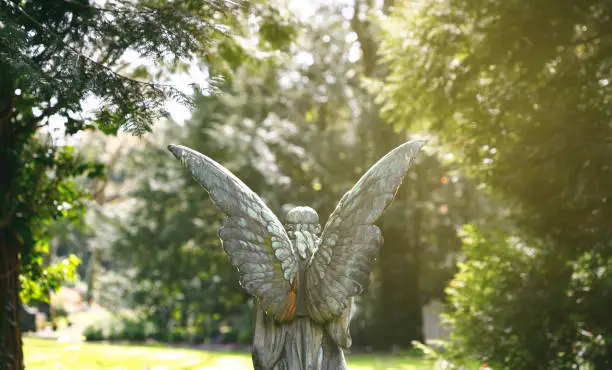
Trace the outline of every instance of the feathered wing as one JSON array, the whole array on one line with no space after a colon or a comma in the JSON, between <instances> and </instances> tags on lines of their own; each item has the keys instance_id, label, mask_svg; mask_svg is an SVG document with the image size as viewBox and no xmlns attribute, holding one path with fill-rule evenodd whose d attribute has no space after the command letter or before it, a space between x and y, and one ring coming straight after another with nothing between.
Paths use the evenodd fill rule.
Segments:
<instances>
[{"instance_id":1,"label":"feathered wing","mask_svg":"<svg viewBox=\"0 0 612 370\"><path fill-rule=\"evenodd\" d=\"M317 322L327 325L328 332L340 346L350 346L350 337L340 332L348 326L347 310L352 302L352 297L359 295L368 286L371 265L377 255L383 240L380 230L374 223L391 202L412 162L425 141L411 141L396 148L382 158L366 172L350 191L344 195L330 217L323 231L320 245L309 264L306 275L307 307L310 317Z\"/></svg>"},{"instance_id":2,"label":"feathered wing","mask_svg":"<svg viewBox=\"0 0 612 370\"><path fill-rule=\"evenodd\" d=\"M226 215L219 233L224 250L229 256L232 264L239 272L241 286L249 293L259 298L260 304L269 316L280 322L290 320L295 316L297 259L289 238L281 223L271 210L266 206L263 200L227 169L205 155L183 146L169 145L168 149L176 156L191 173L196 181L205 188L215 205Z\"/></svg>"}]
</instances>

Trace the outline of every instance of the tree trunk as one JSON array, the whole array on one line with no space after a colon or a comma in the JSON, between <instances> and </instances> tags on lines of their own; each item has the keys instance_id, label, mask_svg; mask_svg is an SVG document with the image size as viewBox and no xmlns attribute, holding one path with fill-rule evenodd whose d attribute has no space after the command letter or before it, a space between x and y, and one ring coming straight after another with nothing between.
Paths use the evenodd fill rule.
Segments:
<instances>
[{"instance_id":1,"label":"tree trunk","mask_svg":"<svg viewBox=\"0 0 612 370\"><path fill-rule=\"evenodd\" d=\"M419 230L421 221L419 217L413 217L408 221L406 216L388 215L381 218L380 224L385 242L380 251L378 260L381 281L380 288L380 298L375 309L378 327L371 331L375 333L369 344L378 349L390 349L394 347L410 348L413 340L422 341L422 315L420 283L419 279L420 275ZM372 0L356 0L354 4L354 15L351 21L351 27L357 35L362 52L363 75L374 78L384 76L386 72L384 66L379 64L377 32L374 25L366 18L362 20L358 15L362 8L372 9L375 4ZM366 114L370 116L364 128L364 134L369 137L369 142L373 143L373 160L377 160L383 155L403 142L403 138L394 132L393 127L380 118L380 107L374 102ZM409 196L408 192L416 189L406 189L405 185L400 188L395 202L410 198L410 206L415 207L411 200L420 196ZM393 0L384 0L382 12L387 13L394 4Z\"/></svg>"},{"instance_id":2,"label":"tree trunk","mask_svg":"<svg viewBox=\"0 0 612 370\"><path fill-rule=\"evenodd\" d=\"M14 129L12 122L14 91L14 80L0 63L0 117L0 270L0 370L19 370L24 369L21 336L19 325L19 314L21 307L19 298L20 244L15 235L12 224L14 210L13 201L14 188L12 189L13 181L16 175L16 158L14 136Z\"/></svg>"},{"instance_id":3,"label":"tree trunk","mask_svg":"<svg viewBox=\"0 0 612 370\"><path fill-rule=\"evenodd\" d=\"M21 336L19 325L19 312L21 307L19 297L19 247L8 242L12 239L8 233L8 228L3 228L0 232L0 306L2 309L2 314L0 317L0 369L17 370L24 369Z\"/></svg>"},{"instance_id":4,"label":"tree trunk","mask_svg":"<svg viewBox=\"0 0 612 370\"><path fill-rule=\"evenodd\" d=\"M100 258L100 251L98 247L94 247L91 254L87 271L86 276L87 289L85 298L90 308L95 302L95 294L97 274L97 265Z\"/></svg>"}]
</instances>

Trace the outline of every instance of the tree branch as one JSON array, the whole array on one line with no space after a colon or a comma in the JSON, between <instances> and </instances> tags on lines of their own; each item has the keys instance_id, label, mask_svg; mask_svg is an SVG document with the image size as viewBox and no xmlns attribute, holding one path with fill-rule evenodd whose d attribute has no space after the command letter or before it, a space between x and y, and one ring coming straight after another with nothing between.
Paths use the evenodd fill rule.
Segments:
<instances>
[{"instance_id":1,"label":"tree branch","mask_svg":"<svg viewBox=\"0 0 612 370\"><path fill-rule=\"evenodd\" d=\"M362 58L364 69L364 74L369 77L373 75L376 63L377 46L369 33L368 21L364 22L358 17L362 7L362 2L359 0L355 0L354 7L354 14L350 21L351 27L356 34L362 51Z\"/></svg>"},{"instance_id":2,"label":"tree branch","mask_svg":"<svg viewBox=\"0 0 612 370\"><path fill-rule=\"evenodd\" d=\"M147 8L143 8L149 10L147 11L143 10L134 8L135 9L122 9L104 8L95 6L88 4L83 3L79 3L69 0L61 0L64 2L69 4L86 8L94 10L103 12L116 13L121 13L125 14L126 13L145 14L149 13L153 10Z\"/></svg>"},{"instance_id":3,"label":"tree branch","mask_svg":"<svg viewBox=\"0 0 612 370\"><path fill-rule=\"evenodd\" d=\"M180 92L174 85L168 84L163 84L144 81L134 79L116 72L112 68L89 57L80 53L80 52L64 42L59 35L42 24L29 14L25 10L19 6L17 6L18 10L27 18L43 31L49 34L65 47L65 49L81 58L81 57L100 68L109 72L114 76L115 76L119 79L132 83L144 85L163 94L162 88L168 88L180 93Z\"/></svg>"}]
</instances>

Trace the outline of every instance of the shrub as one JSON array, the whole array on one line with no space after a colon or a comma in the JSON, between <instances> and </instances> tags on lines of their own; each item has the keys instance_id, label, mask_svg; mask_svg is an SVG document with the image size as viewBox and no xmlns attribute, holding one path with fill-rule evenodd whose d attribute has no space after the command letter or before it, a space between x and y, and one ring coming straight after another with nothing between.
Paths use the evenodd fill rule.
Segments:
<instances>
[{"instance_id":1,"label":"shrub","mask_svg":"<svg viewBox=\"0 0 612 370\"><path fill-rule=\"evenodd\" d=\"M167 329L158 329L152 333L150 338L156 340L154 341L163 342L169 342L169 330Z\"/></svg>"},{"instance_id":2,"label":"shrub","mask_svg":"<svg viewBox=\"0 0 612 370\"><path fill-rule=\"evenodd\" d=\"M471 227L465 227L463 235L465 262L460 264L458 273L447 289L449 309L444 319L452 333L443 356L452 363L460 364L469 359L488 364L494 369L610 369L612 321L608 312L612 295L612 262L594 251L572 258L553 251L541 241L533 241L529 246L519 238L498 233L481 233ZM602 320L593 320L598 309Z\"/></svg>"},{"instance_id":3,"label":"shrub","mask_svg":"<svg viewBox=\"0 0 612 370\"><path fill-rule=\"evenodd\" d=\"M52 320L55 321L62 319L67 319L69 315L69 313L65 307L60 305L56 305L58 306L52 306L51 309Z\"/></svg>"},{"instance_id":4,"label":"shrub","mask_svg":"<svg viewBox=\"0 0 612 370\"><path fill-rule=\"evenodd\" d=\"M121 334L122 339L129 341L144 341L148 335L145 331L145 321L138 319L124 319Z\"/></svg>"},{"instance_id":5,"label":"shrub","mask_svg":"<svg viewBox=\"0 0 612 370\"><path fill-rule=\"evenodd\" d=\"M84 330L83 335L85 337L86 341L102 341L106 339L106 338L102 329L102 328L98 327L94 325L90 325Z\"/></svg>"},{"instance_id":6,"label":"shrub","mask_svg":"<svg viewBox=\"0 0 612 370\"><path fill-rule=\"evenodd\" d=\"M99 340L122 341L141 342L151 338L158 339L158 331L154 324L145 319L122 316L118 316L91 325L85 329L84 334L86 340L91 341Z\"/></svg>"},{"instance_id":7,"label":"shrub","mask_svg":"<svg viewBox=\"0 0 612 370\"><path fill-rule=\"evenodd\" d=\"M189 338L189 334L187 330L185 328L179 327L174 327L169 330L168 335L168 342L173 343L181 343L188 342Z\"/></svg>"}]
</instances>

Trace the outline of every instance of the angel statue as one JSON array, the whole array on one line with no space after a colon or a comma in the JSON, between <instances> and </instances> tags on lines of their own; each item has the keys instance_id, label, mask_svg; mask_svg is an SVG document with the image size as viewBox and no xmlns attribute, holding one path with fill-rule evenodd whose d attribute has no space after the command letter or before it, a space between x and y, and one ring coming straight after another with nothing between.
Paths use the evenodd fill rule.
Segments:
<instances>
[{"instance_id":1,"label":"angel statue","mask_svg":"<svg viewBox=\"0 0 612 370\"><path fill-rule=\"evenodd\" d=\"M287 213L284 226L258 195L227 169L210 158L189 148L171 144L167 148L183 163L225 216L219 234L223 248L238 271L241 286L256 298L253 315L253 335L252 358L256 370L290 370L347 369L343 351L351 346L349 327L351 308L354 297L362 293L369 283L370 268L383 242L381 231L374 223L391 202L411 164L424 142L410 141L394 149L373 165L341 199L322 231L317 212L309 207L295 207Z\"/></svg>"}]
</instances>

